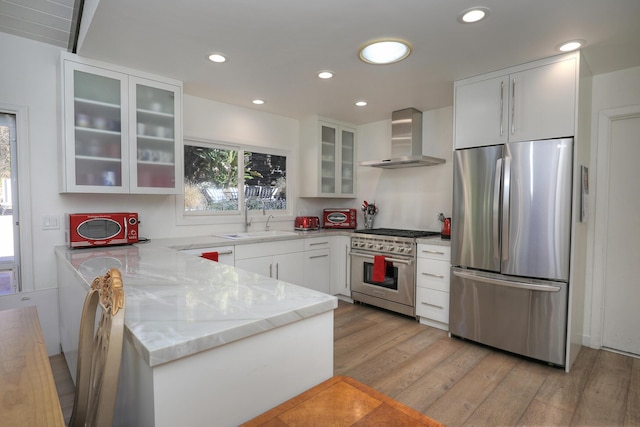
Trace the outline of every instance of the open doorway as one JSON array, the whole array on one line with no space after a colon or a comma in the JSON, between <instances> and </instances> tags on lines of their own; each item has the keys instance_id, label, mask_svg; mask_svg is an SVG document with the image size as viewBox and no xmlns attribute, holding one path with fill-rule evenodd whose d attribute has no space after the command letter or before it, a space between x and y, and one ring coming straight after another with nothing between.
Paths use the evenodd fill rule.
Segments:
<instances>
[{"instance_id":1,"label":"open doorway","mask_svg":"<svg viewBox=\"0 0 640 427\"><path fill-rule=\"evenodd\" d=\"M0 248L0 295L10 294L20 291L19 272L19 243L18 222L17 160L16 115L0 112Z\"/></svg>"}]
</instances>

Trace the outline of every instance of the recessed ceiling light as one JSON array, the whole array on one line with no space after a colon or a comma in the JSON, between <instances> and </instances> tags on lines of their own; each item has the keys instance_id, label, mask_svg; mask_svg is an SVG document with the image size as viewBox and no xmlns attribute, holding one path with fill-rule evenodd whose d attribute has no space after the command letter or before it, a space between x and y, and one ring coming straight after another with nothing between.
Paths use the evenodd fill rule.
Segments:
<instances>
[{"instance_id":1,"label":"recessed ceiling light","mask_svg":"<svg viewBox=\"0 0 640 427\"><path fill-rule=\"evenodd\" d=\"M572 41L565 42L557 46L556 49L563 52L567 52L572 51L578 49L583 46L586 42L585 40L570 40Z\"/></svg>"},{"instance_id":2,"label":"recessed ceiling light","mask_svg":"<svg viewBox=\"0 0 640 427\"><path fill-rule=\"evenodd\" d=\"M361 107L368 105L366 101L357 101L355 104L356 106Z\"/></svg>"},{"instance_id":3,"label":"recessed ceiling light","mask_svg":"<svg viewBox=\"0 0 640 427\"><path fill-rule=\"evenodd\" d=\"M225 58L222 54L216 53L212 54L210 54L208 58L209 58L210 61L218 63L222 63L226 61L226 56Z\"/></svg>"},{"instance_id":4,"label":"recessed ceiling light","mask_svg":"<svg viewBox=\"0 0 640 427\"><path fill-rule=\"evenodd\" d=\"M258 105L262 105L266 102L264 100L258 99L254 99L252 102L253 104Z\"/></svg>"},{"instance_id":5,"label":"recessed ceiling light","mask_svg":"<svg viewBox=\"0 0 640 427\"><path fill-rule=\"evenodd\" d=\"M322 71L318 73L318 77L322 79L329 79L333 77L334 75L332 72L328 71Z\"/></svg>"},{"instance_id":6,"label":"recessed ceiling light","mask_svg":"<svg viewBox=\"0 0 640 427\"><path fill-rule=\"evenodd\" d=\"M475 8L468 9L462 12L458 17L458 21L461 23L474 23L482 20L487 18L489 14L489 9L485 7L473 7Z\"/></svg>"},{"instance_id":7,"label":"recessed ceiling light","mask_svg":"<svg viewBox=\"0 0 640 427\"><path fill-rule=\"evenodd\" d=\"M387 40L378 40L369 42L359 49L359 56L362 61L373 64L388 64L397 62L402 60L409 56L411 49L408 42L401 40Z\"/></svg>"}]
</instances>

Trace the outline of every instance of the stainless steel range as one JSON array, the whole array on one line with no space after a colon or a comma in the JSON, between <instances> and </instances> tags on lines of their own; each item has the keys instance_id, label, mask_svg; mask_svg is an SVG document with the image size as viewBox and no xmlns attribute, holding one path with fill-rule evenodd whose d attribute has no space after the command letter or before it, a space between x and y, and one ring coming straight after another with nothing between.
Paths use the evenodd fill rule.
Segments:
<instances>
[{"instance_id":1,"label":"stainless steel range","mask_svg":"<svg viewBox=\"0 0 640 427\"><path fill-rule=\"evenodd\" d=\"M355 230L356 235L351 237L351 296L353 300L369 304L410 316L415 316L416 268L416 238L434 236L441 233L432 231L379 228L366 230Z\"/></svg>"}]
</instances>

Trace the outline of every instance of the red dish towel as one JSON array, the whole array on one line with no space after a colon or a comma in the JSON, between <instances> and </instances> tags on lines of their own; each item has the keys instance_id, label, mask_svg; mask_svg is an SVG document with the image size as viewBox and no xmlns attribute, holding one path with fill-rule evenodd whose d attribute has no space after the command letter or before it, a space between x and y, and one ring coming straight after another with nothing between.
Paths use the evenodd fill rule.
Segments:
<instances>
[{"instance_id":1,"label":"red dish towel","mask_svg":"<svg viewBox=\"0 0 640 427\"><path fill-rule=\"evenodd\" d=\"M386 274L386 261L384 256L380 255L376 255L374 258L374 263L373 270L372 281L377 282L384 282Z\"/></svg>"},{"instance_id":2,"label":"red dish towel","mask_svg":"<svg viewBox=\"0 0 640 427\"><path fill-rule=\"evenodd\" d=\"M212 261L218 262L218 252L205 252L201 254L201 257Z\"/></svg>"}]
</instances>

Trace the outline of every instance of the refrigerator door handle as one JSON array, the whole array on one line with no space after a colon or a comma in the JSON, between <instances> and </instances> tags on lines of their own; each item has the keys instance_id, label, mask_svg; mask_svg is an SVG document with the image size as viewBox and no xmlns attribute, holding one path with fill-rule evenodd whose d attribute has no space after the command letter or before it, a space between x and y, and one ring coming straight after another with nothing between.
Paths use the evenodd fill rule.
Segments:
<instances>
[{"instance_id":1,"label":"refrigerator door handle","mask_svg":"<svg viewBox=\"0 0 640 427\"><path fill-rule=\"evenodd\" d=\"M558 286L538 284L525 283L517 281L513 281L489 277L480 274L465 272L457 270L453 270L454 275L463 279L468 279L480 282L502 286L534 291L549 292L559 292L562 288Z\"/></svg>"},{"instance_id":2,"label":"refrigerator door handle","mask_svg":"<svg viewBox=\"0 0 640 427\"><path fill-rule=\"evenodd\" d=\"M516 81L515 76L512 80L512 89L511 104L512 102L511 109L511 135L515 134L516 125L515 127L516 113L515 109L516 89Z\"/></svg>"},{"instance_id":3,"label":"refrigerator door handle","mask_svg":"<svg viewBox=\"0 0 640 427\"><path fill-rule=\"evenodd\" d=\"M504 184L503 191L502 220L502 260L507 261L509 257L509 232L510 210L510 196L511 158L506 156L504 157L504 176L503 180Z\"/></svg>"},{"instance_id":4,"label":"refrigerator door handle","mask_svg":"<svg viewBox=\"0 0 640 427\"><path fill-rule=\"evenodd\" d=\"M504 132L504 80L501 81L500 96L500 136L503 136Z\"/></svg>"},{"instance_id":5,"label":"refrigerator door handle","mask_svg":"<svg viewBox=\"0 0 640 427\"><path fill-rule=\"evenodd\" d=\"M500 200L500 186L502 174L502 169L503 159L501 158L496 161L496 171L494 181L493 213L493 237L494 259L499 260L500 256L499 249L500 249L499 240Z\"/></svg>"}]
</instances>

